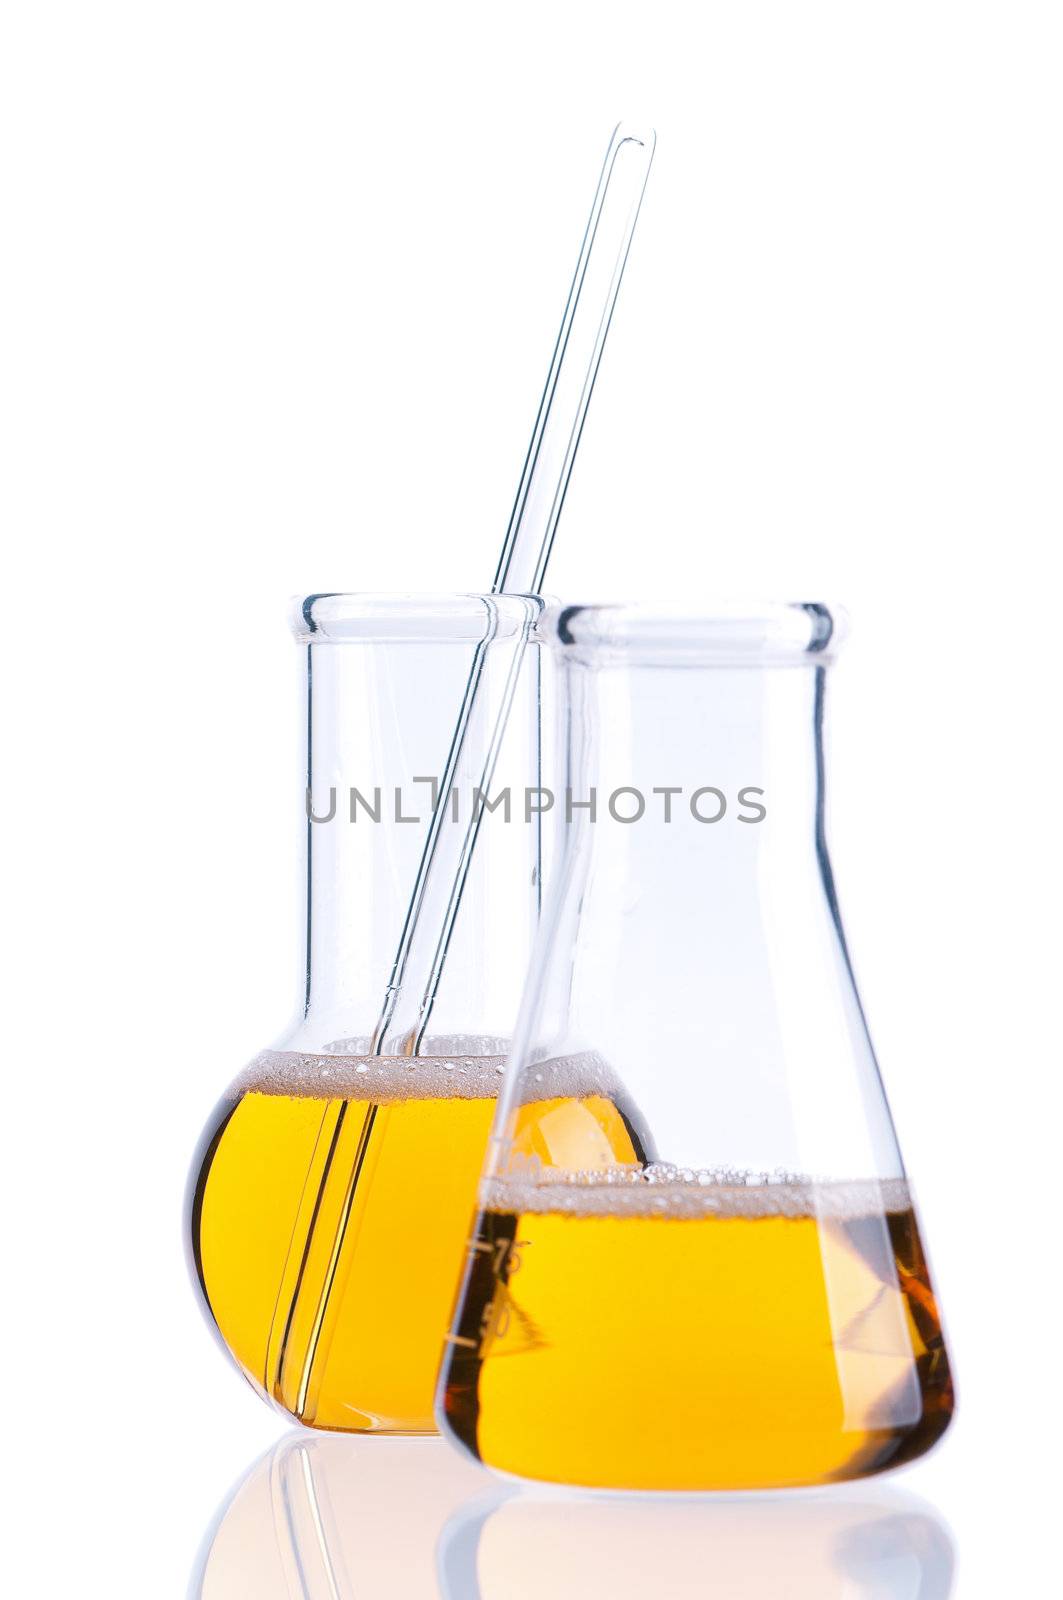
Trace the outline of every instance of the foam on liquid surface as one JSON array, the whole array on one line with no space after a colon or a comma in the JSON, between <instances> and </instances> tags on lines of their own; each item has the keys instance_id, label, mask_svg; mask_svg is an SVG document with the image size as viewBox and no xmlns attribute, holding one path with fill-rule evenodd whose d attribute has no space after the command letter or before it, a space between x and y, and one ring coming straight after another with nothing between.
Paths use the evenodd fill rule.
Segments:
<instances>
[{"instance_id":1,"label":"foam on liquid surface","mask_svg":"<svg viewBox=\"0 0 1063 1600\"><path fill-rule=\"evenodd\" d=\"M379 1104L418 1099L497 1099L502 1088L505 1055L469 1052L468 1046L481 1042L463 1035L446 1040L428 1040L433 1052L415 1056L374 1056L363 1053L308 1053L266 1050L257 1055L233 1085L237 1093L259 1093L277 1096L367 1100ZM521 1100L532 1101L598 1096L613 1099L620 1088L615 1074L598 1054L589 1052L531 1064L522 1077ZM443 1044L459 1047L445 1052L438 1049ZM484 1040L483 1044L499 1044L497 1040ZM364 1045L368 1041L341 1041Z\"/></svg>"},{"instance_id":2,"label":"foam on liquid surface","mask_svg":"<svg viewBox=\"0 0 1063 1600\"><path fill-rule=\"evenodd\" d=\"M741 1219L785 1218L847 1221L907 1210L912 1202L906 1179L827 1180L786 1173L758 1173L720 1169L689 1169L658 1161L645 1167L624 1166L584 1172L543 1169L538 1177L496 1177L484 1180L479 1198L483 1209L497 1213L552 1214L582 1218Z\"/></svg>"}]
</instances>

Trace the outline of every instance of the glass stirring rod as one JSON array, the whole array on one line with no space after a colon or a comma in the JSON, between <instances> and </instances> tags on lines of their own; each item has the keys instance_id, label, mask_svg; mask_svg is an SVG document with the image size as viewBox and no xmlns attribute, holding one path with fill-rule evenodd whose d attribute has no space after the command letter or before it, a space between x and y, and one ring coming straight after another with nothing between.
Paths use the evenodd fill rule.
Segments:
<instances>
[{"instance_id":1,"label":"glass stirring rod","mask_svg":"<svg viewBox=\"0 0 1063 1600\"><path fill-rule=\"evenodd\" d=\"M548 562L656 145L653 131L637 132L621 124L611 139L589 217L493 585L492 593L538 595ZM487 645L498 623L487 600L484 636L478 645L463 696L384 1000L368 1053L415 1056L429 1020L477 837L482 806L464 829L446 824L447 798L459 778L479 767L479 791L487 796L537 608L529 598L527 617L511 654L503 692L493 722L482 685ZM346 1100L337 1109L318 1192L307 1195L306 1224L295 1228L279 1290L268 1345L264 1386L301 1420L313 1423L321 1371L335 1325L334 1287L358 1240L355 1198L362 1180L369 1181L388 1122L388 1108L373 1103L362 1118L350 1119ZM487 753L478 764L472 752L485 749Z\"/></svg>"}]
</instances>

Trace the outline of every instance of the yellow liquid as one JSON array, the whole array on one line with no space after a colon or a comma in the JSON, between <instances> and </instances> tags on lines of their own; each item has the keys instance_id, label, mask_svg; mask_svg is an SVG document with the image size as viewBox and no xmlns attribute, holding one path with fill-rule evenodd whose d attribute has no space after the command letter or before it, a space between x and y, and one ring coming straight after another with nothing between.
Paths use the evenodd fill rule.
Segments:
<instances>
[{"instance_id":1,"label":"yellow liquid","mask_svg":"<svg viewBox=\"0 0 1063 1600\"><path fill-rule=\"evenodd\" d=\"M945 1431L953 1407L948 1365L914 1216L904 1184L703 1186L630 1180L619 1189L594 1180L582 1183L509 1184L495 1180L480 1220L440 1382L447 1429L485 1464L537 1480L629 1489L748 1489L816 1484L863 1475L919 1456Z\"/></svg>"},{"instance_id":2,"label":"yellow liquid","mask_svg":"<svg viewBox=\"0 0 1063 1600\"><path fill-rule=\"evenodd\" d=\"M435 1432L431 1403L440 1354L461 1266L496 1101L502 1063L493 1058L399 1061L268 1053L250 1068L209 1130L190 1205L195 1272L211 1319L245 1375L269 1398L308 1426L351 1431ZM589 1150L604 1160L629 1160L634 1149L624 1121L609 1098L597 1093L561 1094L524 1106L519 1116L534 1144L555 1161Z\"/></svg>"}]
</instances>

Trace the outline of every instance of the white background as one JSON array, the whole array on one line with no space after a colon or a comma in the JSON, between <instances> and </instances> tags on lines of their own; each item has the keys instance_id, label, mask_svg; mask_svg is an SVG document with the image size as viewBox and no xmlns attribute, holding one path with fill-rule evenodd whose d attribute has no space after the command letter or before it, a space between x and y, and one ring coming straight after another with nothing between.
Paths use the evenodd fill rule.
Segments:
<instances>
[{"instance_id":1,"label":"white background","mask_svg":"<svg viewBox=\"0 0 1063 1600\"><path fill-rule=\"evenodd\" d=\"M1063 22L1054 4L626 4L405 4L8 0L0 27L5 830L7 1449L21 1504L6 1555L18 1593L182 1594L214 1506L281 1425L228 1371L199 1320L181 1257L181 1189L199 1126L232 1073L285 1023L292 994L297 907L289 801L296 750L297 660L283 620L289 594L324 589L488 586L608 131L621 115L657 125L658 155L548 582L565 598L763 596L844 601L854 621L833 704L834 861L864 997L931 1243L961 1386L962 1416L937 1457L909 1477L954 1529L961 1597L1047 1593L1055 1565L1059 1432L1059 555L1063 405Z\"/></svg>"}]
</instances>

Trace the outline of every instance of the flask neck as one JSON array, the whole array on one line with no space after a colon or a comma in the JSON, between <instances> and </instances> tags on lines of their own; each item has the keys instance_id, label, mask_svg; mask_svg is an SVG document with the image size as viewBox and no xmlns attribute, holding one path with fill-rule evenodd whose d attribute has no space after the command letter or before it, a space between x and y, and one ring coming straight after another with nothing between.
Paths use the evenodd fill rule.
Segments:
<instances>
[{"instance_id":1,"label":"flask neck","mask_svg":"<svg viewBox=\"0 0 1063 1600\"><path fill-rule=\"evenodd\" d=\"M592 667L575 660L567 668L568 707L563 739L566 819L575 825L567 849L621 848L632 869L680 876L709 867L728 876L755 871L764 851L815 855L821 847L824 798L823 715L826 675L825 667ZM583 830L606 829L600 841Z\"/></svg>"},{"instance_id":2,"label":"flask neck","mask_svg":"<svg viewBox=\"0 0 1063 1600\"><path fill-rule=\"evenodd\" d=\"M300 780L300 828L304 845L305 909L299 1015L283 1046L302 1050L368 1051L395 978L396 958L437 801L439 781L478 640L399 638L353 642L313 641L304 648L305 761ZM537 899L533 830L493 827L490 847L478 852L467 877L422 1052L430 1051L432 1036L455 1041L446 1048L467 1053L495 1054L512 1026L529 947ZM531 683L521 685L513 711L514 731L499 759L499 780L524 786L536 744L537 708ZM465 830L467 809L457 812L444 800L447 827ZM490 693L497 693L497 672L488 646L484 672ZM483 750L470 754L471 770L482 770Z\"/></svg>"}]
</instances>

